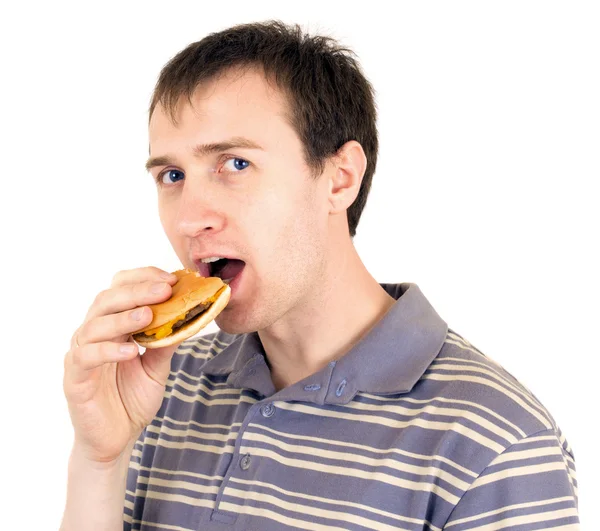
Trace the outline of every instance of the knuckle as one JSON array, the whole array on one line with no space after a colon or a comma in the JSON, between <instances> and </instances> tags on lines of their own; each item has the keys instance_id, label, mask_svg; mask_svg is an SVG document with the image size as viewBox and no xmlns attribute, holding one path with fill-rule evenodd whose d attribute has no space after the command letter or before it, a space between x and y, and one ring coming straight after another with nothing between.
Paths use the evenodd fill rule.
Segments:
<instances>
[{"instance_id":1,"label":"knuckle","mask_svg":"<svg viewBox=\"0 0 600 531\"><path fill-rule=\"evenodd\" d=\"M131 286L132 296L136 303L142 303L147 300L149 295L151 294L150 290L150 286L155 282L148 280Z\"/></svg>"},{"instance_id":2,"label":"knuckle","mask_svg":"<svg viewBox=\"0 0 600 531\"><path fill-rule=\"evenodd\" d=\"M78 347L80 348L76 348L72 351L71 360L72 365L78 366L82 366L85 358L84 347Z\"/></svg>"},{"instance_id":3,"label":"knuckle","mask_svg":"<svg viewBox=\"0 0 600 531\"><path fill-rule=\"evenodd\" d=\"M96 296L94 301L94 305L97 306L102 306L104 302L108 297L110 290L101 290Z\"/></svg>"},{"instance_id":4,"label":"knuckle","mask_svg":"<svg viewBox=\"0 0 600 531\"><path fill-rule=\"evenodd\" d=\"M108 342L104 342L100 344L100 354L101 360L105 361L113 357L114 351L115 351L115 347L114 343Z\"/></svg>"},{"instance_id":5,"label":"knuckle","mask_svg":"<svg viewBox=\"0 0 600 531\"><path fill-rule=\"evenodd\" d=\"M126 271L122 270L120 270L112 277L111 286L112 287L119 285L120 282L122 277L125 275Z\"/></svg>"}]
</instances>

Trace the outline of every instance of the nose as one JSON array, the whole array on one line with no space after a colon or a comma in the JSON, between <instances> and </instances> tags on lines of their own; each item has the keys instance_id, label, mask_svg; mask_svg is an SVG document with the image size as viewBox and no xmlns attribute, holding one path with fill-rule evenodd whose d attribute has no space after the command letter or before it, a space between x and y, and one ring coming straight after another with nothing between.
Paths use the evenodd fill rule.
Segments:
<instances>
[{"instance_id":1,"label":"nose","mask_svg":"<svg viewBox=\"0 0 600 531\"><path fill-rule=\"evenodd\" d=\"M203 233L216 233L222 231L225 225L225 213L218 208L219 203L208 194L206 190L194 190L188 186L184 186L184 189L179 199L178 209L175 222L177 231L183 236L193 238Z\"/></svg>"}]
</instances>

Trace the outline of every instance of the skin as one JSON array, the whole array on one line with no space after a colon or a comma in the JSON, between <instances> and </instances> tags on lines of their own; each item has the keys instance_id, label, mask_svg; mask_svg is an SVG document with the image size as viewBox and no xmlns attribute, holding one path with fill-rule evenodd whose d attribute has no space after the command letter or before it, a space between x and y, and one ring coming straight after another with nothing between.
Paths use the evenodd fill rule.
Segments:
<instances>
[{"instance_id":1,"label":"skin","mask_svg":"<svg viewBox=\"0 0 600 531\"><path fill-rule=\"evenodd\" d=\"M288 101L256 70L241 72L233 71L197 88L190 105L186 99L179 101L176 126L160 104L156 107L149 124L150 156L171 156L173 164L151 168L152 176L158 180L158 207L162 226L175 252L185 267L194 268L192 253L237 257L247 262L239 288L215 323L228 333L258 332L267 356L275 388L281 389L312 374L347 352L396 302L379 285L362 264L349 235L346 211L357 196L367 162L361 144L350 140L329 160L323 173L315 180L304 161L302 143L284 117ZM247 137L263 147L265 151L239 148L200 157L191 153L191 146L223 141L235 136Z\"/></svg>"}]
</instances>

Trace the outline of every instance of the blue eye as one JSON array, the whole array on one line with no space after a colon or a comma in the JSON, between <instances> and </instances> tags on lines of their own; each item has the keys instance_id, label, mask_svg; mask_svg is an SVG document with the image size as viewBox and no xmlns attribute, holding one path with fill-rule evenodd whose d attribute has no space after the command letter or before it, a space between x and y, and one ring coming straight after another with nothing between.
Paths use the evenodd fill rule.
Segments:
<instances>
[{"instance_id":1,"label":"blue eye","mask_svg":"<svg viewBox=\"0 0 600 531\"><path fill-rule=\"evenodd\" d=\"M251 163L242 158L230 156L227 156L221 166L225 168L224 172L234 174L239 173L248 168ZM180 180L185 176L182 171L175 169L168 169L159 173L156 178L156 181L159 186L173 184ZM226 165L233 161L233 166L229 170ZM165 176L167 177L168 181L165 181Z\"/></svg>"},{"instance_id":2,"label":"blue eye","mask_svg":"<svg viewBox=\"0 0 600 531\"><path fill-rule=\"evenodd\" d=\"M234 161L233 168L238 171L241 171L245 169L250 163L247 161L243 159L235 157L230 157L225 161L225 165L226 164L231 161ZM241 162L242 163L241 165L237 164Z\"/></svg>"},{"instance_id":3,"label":"blue eye","mask_svg":"<svg viewBox=\"0 0 600 531\"><path fill-rule=\"evenodd\" d=\"M172 175L175 174L181 174L182 178L183 176L183 172L174 169L170 169L163 172L158 176L159 183L163 183L163 177L166 176L169 178L174 178L176 183L177 180L177 176ZM174 181L170 181L171 183L174 182Z\"/></svg>"}]
</instances>

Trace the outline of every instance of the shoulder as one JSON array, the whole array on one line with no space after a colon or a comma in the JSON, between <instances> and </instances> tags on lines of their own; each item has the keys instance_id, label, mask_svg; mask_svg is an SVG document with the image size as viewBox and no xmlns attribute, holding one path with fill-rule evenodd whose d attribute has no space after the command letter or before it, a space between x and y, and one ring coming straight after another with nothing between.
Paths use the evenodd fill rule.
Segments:
<instances>
[{"instance_id":1,"label":"shoulder","mask_svg":"<svg viewBox=\"0 0 600 531\"><path fill-rule=\"evenodd\" d=\"M545 430L558 430L555 422L550 413L528 388L498 363L483 353L462 336L450 329L439 353L422 377L424 388L443 399L461 402L465 410L481 415L491 423L508 429L520 438Z\"/></svg>"}]
</instances>

